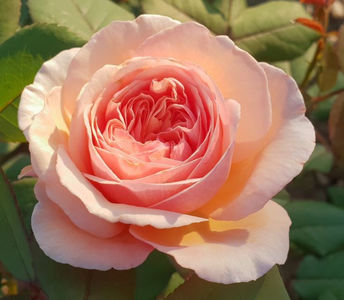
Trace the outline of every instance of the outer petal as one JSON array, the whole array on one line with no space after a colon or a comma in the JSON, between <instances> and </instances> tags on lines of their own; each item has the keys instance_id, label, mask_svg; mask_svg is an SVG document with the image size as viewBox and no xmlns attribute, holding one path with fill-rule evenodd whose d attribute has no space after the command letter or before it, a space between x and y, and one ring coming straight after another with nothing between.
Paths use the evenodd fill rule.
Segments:
<instances>
[{"instance_id":1,"label":"outer petal","mask_svg":"<svg viewBox=\"0 0 344 300\"><path fill-rule=\"evenodd\" d=\"M204 207L200 210L200 214L208 215L212 211L211 218L224 220L233 219L239 219L258 210L297 175L301 172L303 166L313 151L315 144L315 133L312 124L304 115L305 111L304 101L295 81L281 70L267 64L261 64L267 74L272 102L273 119L271 128L264 142L266 146L260 153L241 163L232 165L232 170L226 183L215 197Z\"/></svg>"},{"instance_id":2,"label":"outer petal","mask_svg":"<svg viewBox=\"0 0 344 300\"><path fill-rule=\"evenodd\" d=\"M61 87L54 87L46 96L44 108L36 115L35 115L31 125L27 130L27 138L29 142L29 148L31 156L32 167L35 173L39 176L43 175L48 170L51 165L52 159L59 145L66 145L67 141L67 133L62 129L65 129L63 120L61 120L62 117L57 110L60 103L60 95ZM57 127L60 126L62 130Z\"/></svg>"},{"instance_id":3,"label":"outer petal","mask_svg":"<svg viewBox=\"0 0 344 300\"><path fill-rule=\"evenodd\" d=\"M83 176L70 159L64 149L60 148L57 153L57 160L56 169L59 180L56 184L55 188L60 190L62 197L60 197L60 206L63 205L62 202L75 201L80 201L90 213L103 219L109 222L121 222L127 224L135 224L141 226L150 225L159 228L165 228L183 226L195 223L207 221L205 219L193 216L160 210L134 206L123 204L111 203ZM63 190L69 192L63 194Z\"/></svg>"},{"instance_id":4,"label":"outer petal","mask_svg":"<svg viewBox=\"0 0 344 300\"><path fill-rule=\"evenodd\" d=\"M288 233L291 222L285 210L271 200L263 209L239 221L215 221L211 220L207 223L195 224L185 227L159 230L148 226L144 227L131 226L130 231L136 238L148 243L158 250L173 256L182 267L193 269L199 277L209 281L227 284L255 280L264 274L276 264L283 264L286 260L289 247L289 240Z\"/></svg>"},{"instance_id":5,"label":"outer petal","mask_svg":"<svg viewBox=\"0 0 344 300\"><path fill-rule=\"evenodd\" d=\"M100 238L110 238L116 235L124 229L125 225L121 223L117 223L109 222L99 217L88 212L83 203L74 197L69 192L65 190L59 185L56 173L56 171L52 170L49 173L49 177L46 184L42 181L38 181L35 187L35 194L38 201L42 202L51 201L58 205L76 226L90 234L91 234Z\"/></svg>"},{"instance_id":6,"label":"outer petal","mask_svg":"<svg viewBox=\"0 0 344 300\"><path fill-rule=\"evenodd\" d=\"M220 90L225 99L233 99L240 103L242 109L240 122L236 142L237 150L233 160L240 160L245 157L261 144L258 142L264 137L268 130L271 123L271 116L270 97L268 92L267 81L264 71L252 57L248 53L237 48L229 38L224 36L215 37L203 26L199 24L189 22L165 30L145 40L143 44L137 49L137 55L144 56L171 57L182 62L187 61L195 64L203 68Z\"/></svg>"},{"instance_id":7,"label":"outer petal","mask_svg":"<svg viewBox=\"0 0 344 300\"><path fill-rule=\"evenodd\" d=\"M27 135L27 129L31 124L34 116L42 110L44 105L44 99L50 92L53 87L62 85L65 79L68 67L72 59L79 50L81 48L75 48L63 51L50 60L44 63L36 76L33 83L25 88L22 94L18 112L18 120L20 129L23 130L25 135Z\"/></svg>"},{"instance_id":8,"label":"outer petal","mask_svg":"<svg viewBox=\"0 0 344 300\"><path fill-rule=\"evenodd\" d=\"M19 176L18 174L18 179L21 179L25 177L37 177L37 176L33 170L32 166L30 165L25 166L22 170L21 169Z\"/></svg>"},{"instance_id":9,"label":"outer petal","mask_svg":"<svg viewBox=\"0 0 344 300\"><path fill-rule=\"evenodd\" d=\"M106 270L113 268L120 270L133 268L141 264L152 250L150 246L133 238L127 231L115 236L115 237L106 239L98 238L76 227L62 211L62 210L50 201L44 201L38 203L35 207L32 217L32 228L37 241L39 245L46 255L59 262L71 264L76 267L91 269Z\"/></svg>"},{"instance_id":10,"label":"outer petal","mask_svg":"<svg viewBox=\"0 0 344 300\"><path fill-rule=\"evenodd\" d=\"M73 60L68 71L67 79L63 91L63 105L67 112L70 116L74 110L76 99L82 87L91 77L95 72L106 64L119 65L127 59L133 57L134 52L141 43L148 37L170 27L176 26L179 22L163 16L153 15L143 15L132 21L115 21L94 35L88 43L83 47Z\"/></svg>"}]
</instances>

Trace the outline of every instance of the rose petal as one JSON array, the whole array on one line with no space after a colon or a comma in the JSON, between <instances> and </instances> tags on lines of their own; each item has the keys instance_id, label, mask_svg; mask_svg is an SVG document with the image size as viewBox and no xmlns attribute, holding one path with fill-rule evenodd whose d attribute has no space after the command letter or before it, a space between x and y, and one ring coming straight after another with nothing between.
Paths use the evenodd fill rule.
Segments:
<instances>
[{"instance_id":1,"label":"rose petal","mask_svg":"<svg viewBox=\"0 0 344 300\"><path fill-rule=\"evenodd\" d=\"M18 176L18 179L22 179L24 177L37 177L37 176L33 170L32 166L30 165L28 165L23 168Z\"/></svg>"},{"instance_id":2,"label":"rose petal","mask_svg":"<svg viewBox=\"0 0 344 300\"><path fill-rule=\"evenodd\" d=\"M194 270L199 277L209 281L227 284L255 280L263 275L276 264L284 264L289 248L288 230L291 223L286 211L271 200L259 211L239 221L217 221L211 220L207 223L195 224L183 227L159 230L149 226L143 227L131 226L130 231L135 237L151 245L158 250L173 256L182 267Z\"/></svg>"},{"instance_id":3,"label":"rose petal","mask_svg":"<svg viewBox=\"0 0 344 300\"><path fill-rule=\"evenodd\" d=\"M34 172L39 176L41 176L45 174L51 165L52 158L54 155L59 145L66 145L67 141L67 135L65 131L59 130L56 124L57 118L59 118L58 112L49 104L53 103L56 108L60 102L60 87L54 87L46 96L45 105L42 111L35 115L33 120L27 132L27 138L29 142L29 148L31 156L31 161Z\"/></svg>"},{"instance_id":4,"label":"rose petal","mask_svg":"<svg viewBox=\"0 0 344 300\"><path fill-rule=\"evenodd\" d=\"M48 171L44 178L44 182L40 180L38 182L35 186L35 194L38 201L52 201L59 206L75 225L81 229L95 236L102 238L109 238L114 236L123 230L124 224L109 222L97 216L90 213L79 199L74 196L66 189L58 183L59 181L55 169Z\"/></svg>"},{"instance_id":5,"label":"rose petal","mask_svg":"<svg viewBox=\"0 0 344 300\"><path fill-rule=\"evenodd\" d=\"M301 172L303 165L313 151L315 144L315 136L312 124L305 116L305 105L301 94L294 80L279 69L263 63L261 65L264 69L268 77L272 103L273 119L271 128L264 141L266 145L262 152L238 164L233 164L228 180L211 202L199 211L200 215L209 215L213 218L222 220L239 219L258 210L296 176Z\"/></svg>"},{"instance_id":6,"label":"rose petal","mask_svg":"<svg viewBox=\"0 0 344 300\"><path fill-rule=\"evenodd\" d=\"M80 51L73 60L69 68L66 82L63 89L63 106L66 110L67 114L71 115L74 110L76 99L83 85L92 77L95 72L106 64L117 65L132 57L137 47L148 37L167 28L176 26L179 22L163 16L151 15L142 15L133 21L116 21L107 26L94 35L88 43L82 47Z\"/></svg>"},{"instance_id":7,"label":"rose petal","mask_svg":"<svg viewBox=\"0 0 344 300\"><path fill-rule=\"evenodd\" d=\"M44 99L50 92L53 87L62 85L64 81L70 63L72 59L79 50L81 48L75 48L67 50L61 52L53 58L43 64L36 76L33 83L25 88L22 93L18 113L18 121L20 129L23 130L25 135L27 135L27 131L32 122L34 116L42 110L44 105Z\"/></svg>"},{"instance_id":8,"label":"rose petal","mask_svg":"<svg viewBox=\"0 0 344 300\"><path fill-rule=\"evenodd\" d=\"M56 170L60 182L55 183L57 188L61 185L79 200L83 203L89 212L109 222L121 222L127 224L135 224L141 226L150 225L159 228L165 228L183 226L194 223L207 221L206 219L184 214L182 214L155 209L134 206L123 204L111 203L83 176L70 159L64 149L60 148L57 152L57 159ZM65 202L69 199L67 193Z\"/></svg>"},{"instance_id":9,"label":"rose petal","mask_svg":"<svg viewBox=\"0 0 344 300\"><path fill-rule=\"evenodd\" d=\"M248 53L236 47L228 37L222 36L215 37L202 25L195 23L189 22L167 29L156 34L145 40L136 52L138 56L146 56L171 57L182 62L187 61L202 67L220 90L225 99L233 99L239 102L242 108L242 114L236 141L237 148L235 160L241 160L254 150L256 145L269 129L271 122L271 116L270 97L268 92L267 81L264 71ZM240 149L241 144L245 144L245 149Z\"/></svg>"},{"instance_id":10,"label":"rose petal","mask_svg":"<svg viewBox=\"0 0 344 300\"><path fill-rule=\"evenodd\" d=\"M127 231L115 236L115 237L106 239L98 238L80 229L72 223L62 210L50 201L38 202L34 209L32 217L32 228L37 241L44 253L53 259L61 263L67 263L77 267L91 269L106 270L113 268L120 270L133 268L141 264L152 250L152 247L133 238Z\"/></svg>"}]
</instances>

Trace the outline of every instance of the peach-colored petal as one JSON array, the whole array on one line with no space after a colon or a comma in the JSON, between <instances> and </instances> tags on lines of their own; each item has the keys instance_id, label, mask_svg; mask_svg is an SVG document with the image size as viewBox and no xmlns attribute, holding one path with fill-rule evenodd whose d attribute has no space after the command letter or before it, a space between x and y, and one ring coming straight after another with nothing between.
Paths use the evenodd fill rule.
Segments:
<instances>
[{"instance_id":1,"label":"peach-colored petal","mask_svg":"<svg viewBox=\"0 0 344 300\"><path fill-rule=\"evenodd\" d=\"M89 142L85 125L84 115L87 107L97 99L101 93L107 86L110 82L114 82L114 77L120 67L109 65L105 65L94 74L90 80L84 87L79 97L78 106L73 115L72 121L70 125L69 147L68 147L71 157L80 170L86 172L90 170L91 166L89 150L88 148Z\"/></svg>"},{"instance_id":2,"label":"peach-colored petal","mask_svg":"<svg viewBox=\"0 0 344 300\"><path fill-rule=\"evenodd\" d=\"M183 226L195 223L207 221L206 219L184 214L182 214L155 209L134 206L123 204L111 203L83 176L70 159L64 149L60 148L57 152L57 159L56 170L59 177L59 182L56 183L57 188L61 185L79 200L83 203L89 212L109 222L121 222L127 224L135 224L141 226L150 225L157 228L166 228Z\"/></svg>"},{"instance_id":3,"label":"peach-colored petal","mask_svg":"<svg viewBox=\"0 0 344 300\"><path fill-rule=\"evenodd\" d=\"M52 201L59 206L75 225L81 229L91 234L100 238L109 238L114 236L123 230L124 224L109 222L97 216L90 213L86 208L83 203L62 186L60 184L55 169L51 169L44 177L44 181L39 180L35 186L35 194L38 201Z\"/></svg>"},{"instance_id":4,"label":"peach-colored petal","mask_svg":"<svg viewBox=\"0 0 344 300\"><path fill-rule=\"evenodd\" d=\"M105 180L101 178L86 174L84 176L94 183L97 183L97 188L103 193L107 200L112 202L144 207L149 207L154 205L167 198L171 197L181 191L182 191L191 186L199 181L199 179L190 179L168 183L147 183L127 180L118 182ZM194 197L183 197L186 202Z\"/></svg>"},{"instance_id":5,"label":"peach-colored petal","mask_svg":"<svg viewBox=\"0 0 344 300\"><path fill-rule=\"evenodd\" d=\"M61 52L53 58L43 64L36 76L33 83L29 85L23 90L18 111L18 121L20 129L23 130L25 135L27 135L27 131L32 122L34 116L43 109L45 97L48 95L53 87L62 85L64 81L70 63L72 59L79 50L79 48L75 48L67 50Z\"/></svg>"},{"instance_id":6,"label":"peach-colored petal","mask_svg":"<svg viewBox=\"0 0 344 300\"><path fill-rule=\"evenodd\" d=\"M242 109L236 144L237 149L234 160L240 160L256 149L256 144L260 145L260 141L268 131L271 123L271 116L270 97L268 92L267 81L264 71L248 53L237 48L229 38L224 36L215 37L203 26L197 23L190 22L173 27L156 34L145 40L135 53L139 56L171 57L180 61L185 61L190 62L202 67L220 90L225 99L233 99L237 101L241 104ZM245 145L245 149L240 149L241 144Z\"/></svg>"},{"instance_id":7,"label":"peach-colored petal","mask_svg":"<svg viewBox=\"0 0 344 300\"><path fill-rule=\"evenodd\" d=\"M217 221L211 220L207 223L195 224L183 227L159 230L148 226L144 227L131 226L130 231L135 237L151 245L158 250L173 256L182 267L194 270L199 277L209 281L227 284L255 280L263 275L276 264L284 264L289 248L289 240L288 233L291 222L285 210L271 200L259 211L243 219L236 221Z\"/></svg>"},{"instance_id":8,"label":"peach-colored petal","mask_svg":"<svg viewBox=\"0 0 344 300\"><path fill-rule=\"evenodd\" d=\"M37 177L37 176L34 171L31 165L27 165L29 166L26 166L21 170L19 176L18 174L18 179L22 179L24 177Z\"/></svg>"},{"instance_id":9,"label":"peach-colored petal","mask_svg":"<svg viewBox=\"0 0 344 300\"><path fill-rule=\"evenodd\" d=\"M141 264L152 250L152 247L136 239L126 231L123 232L111 238L105 239L96 237L76 227L63 212L63 211L50 201L38 202L34 209L32 217L32 228L36 239L39 245L46 255L61 263L67 263L77 267L91 269L106 270L113 268L120 270L133 268Z\"/></svg>"},{"instance_id":10,"label":"peach-colored petal","mask_svg":"<svg viewBox=\"0 0 344 300\"><path fill-rule=\"evenodd\" d=\"M295 81L279 69L263 63L261 65L267 74L272 102L272 126L264 142L266 146L262 152L241 163L232 165L232 170L226 183L212 201L199 211L201 215L211 213L211 217L222 220L239 219L259 209L297 175L301 172L303 166L313 151L315 144L315 134L312 124L305 116L305 107L303 99Z\"/></svg>"},{"instance_id":11,"label":"peach-colored petal","mask_svg":"<svg viewBox=\"0 0 344 300\"><path fill-rule=\"evenodd\" d=\"M234 145L232 143L218 162L211 171L195 183L182 191L171 196L166 199L155 204L150 207L162 209L184 213L192 212L197 209L203 205L208 201L216 194L218 190L223 184L228 176L229 171L233 152Z\"/></svg>"},{"instance_id":12,"label":"peach-colored petal","mask_svg":"<svg viewBox=\"0 0 344 300\"><path fill-rule=\"evenodd\" d=\"M50 102L60 103L60 87L54 87L45 98L48 98L42 111L35 115L30 127L28 127L27 138L29 142L29 151L30 149L32 167L35 173L39 176L41 176L45 174L51 165L52 159L59 145L66 145L67 139L66 132L59 130L55 122L58 116L56 111L53 110L54 107L49 106ZM52 102L49 98L53 98Z\"/></svg>"},{"instance_id":13,"label":"peach-colored petal","mask_svg":"<svg viewBox=\"0 0 344 300\"><path fill-rule=\"evenodd\" d=\"M170 27L176 26L179 22L163 16L153 15L142 15L133 21L116 21L107 26L94 35L90 40L80 51L73 60L69 68L66 82L63 89L63 105L66 110L66 114L71 115L74 110L76 99L82 87L93 75L100 68L107 64L117 65L132 57L137 47L148 37Z\"/></svg>"}]
</instances>

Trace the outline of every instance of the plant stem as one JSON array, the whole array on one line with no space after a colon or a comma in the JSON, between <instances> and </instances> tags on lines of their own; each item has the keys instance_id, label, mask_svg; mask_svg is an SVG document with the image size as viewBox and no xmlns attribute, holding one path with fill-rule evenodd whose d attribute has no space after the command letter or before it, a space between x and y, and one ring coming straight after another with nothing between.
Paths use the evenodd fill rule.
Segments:
<instances>
[{"instance_id":1,"label":"plant stem","mask_svg":"<svg viewBox=\"0 0 344 300\"><path fill-rule=\"evenodd\" d=\"M301 84L300 85L300 89L303 90L305 89L310 79L310 77L317 62L319 53L320 53L321 49L320 43L319 42L316 51L312 60L308 67L304 78Z\"/></svg>"},{"instance_id":2,"label":"plant stem","mask_svg":"<svg viewBox=\"0 0 344 300\"><path fill-rule=\"evenodd\" d=\"M344 92L344 88L340 88L342 89L336 90L334 91L329 93L322 96L319 96L311 99L311 102L316 103L318 103L328 99L329 98L338 94Z\"/></svg>"}]
</instances>

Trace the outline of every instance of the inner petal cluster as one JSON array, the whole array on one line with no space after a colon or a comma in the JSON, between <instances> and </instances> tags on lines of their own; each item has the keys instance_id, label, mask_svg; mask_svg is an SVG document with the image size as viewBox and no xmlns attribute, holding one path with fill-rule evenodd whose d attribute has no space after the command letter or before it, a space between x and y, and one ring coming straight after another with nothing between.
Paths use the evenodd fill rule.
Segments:
<instances>
[{"instance_id":1,"label":"inner petal cluster","mask_svg":"<svg viewBox=\"0 0 344 300\"><path fill-rule=\"evenodd\" d=\"M80 128L76 122L85 123L87 144L79 145L76 141L85 140L75 137L77 131L72 130L70 136L70 147L74 161L79 161L79 168L84 170L85 175L106 197L109 201L151 207L160 203L175 202L180 198L193 200L192 208L200 205L214 195L219 187L227 178L230 166L231 152L237 121L237 107L232 113L229 102L224 100L220 92L204 71L194 65L178 62L171 59L154 59L147 57L132 59L119 66L108 66L99 70L84 88L79 99L77 112L73 115L72 128ZM216 183L209 188L208 177L216 179ZM82 111L82 122L78 112ZM187 192L190 196L182 195Z\"/></svg>"},{"instance_id":2,"label":"inner petal cluster","mask_svg":"<svg viewBox=\"0 0 344 300\"><path fill-rule=\"evenodd\" d=\"M199 149L204 143L209 144L210 132L214 130L216 125L219 106L218 94L210 90L209 86L190 69L172 66L161 65L152 69L142 70L133 79L113 93L106 103L95 103L92 109L91 114L93 129L93 141L100 152L106 151L107 155L114 154L111 160L112 169L122 179L131 179L145 176L148 172L127 172L131 169L136 169L140 164L144 163L149 174L163 170L179 164L183 161L199 158L204 152ZM147 163L152 163L151 168L147 168ZM122 170L126 164L129 168ZM117 159L118 165L113 165Z\"/></svg>"}]
</instances>

